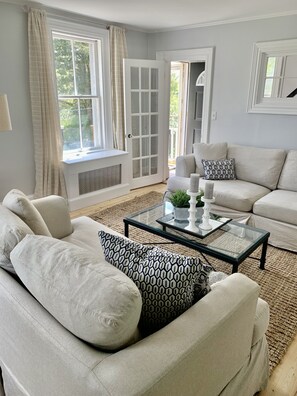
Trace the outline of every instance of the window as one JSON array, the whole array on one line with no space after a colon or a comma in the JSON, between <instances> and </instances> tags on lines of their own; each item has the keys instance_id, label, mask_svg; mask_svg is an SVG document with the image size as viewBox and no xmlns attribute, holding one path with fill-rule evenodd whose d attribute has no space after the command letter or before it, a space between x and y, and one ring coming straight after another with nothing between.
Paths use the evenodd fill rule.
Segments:
<instances>
[{"instance_id":1,"label":"window","mask_svg":"<svg viewBox=\"0 0 297 396\"><path fill-rule=\"evenodd\" d=\"M255 113L290 114L297 114L297 39L275 41L256 43L254 46L254 52L251 79L249 98L248 111Z\"/></svg>"},{"instance_id":2,"label":"window","mask_svg":"<svg viewBox=\"0 0 297 396\"><path fill-rule=\"evenodd\" d=\"M104 80L109 81L108 54L102 50L107 47L106 42L107 37L106 32L103 36L97 33L102 29L91 28L69 23L56 22L52 24L53 49L60 117L60 121L63 144L64 157L68 157L72 153L83 152L111 148L111 139L105 131L110 131L110 103L109 84L104 85Z\"/></svg>"},{"instance_id":3,"label":"window","mask_svg":"<svg viewBox=\"0 0 297 396\"><path fill-rule=\"evenodd\" d=\"M265 77L264 94L264 98L290 98L295 96L293 91L296 91L297 85L297 55L288 55L286 56L269 56L266 60L267 64Z\"/></svg>"}]
</instances>

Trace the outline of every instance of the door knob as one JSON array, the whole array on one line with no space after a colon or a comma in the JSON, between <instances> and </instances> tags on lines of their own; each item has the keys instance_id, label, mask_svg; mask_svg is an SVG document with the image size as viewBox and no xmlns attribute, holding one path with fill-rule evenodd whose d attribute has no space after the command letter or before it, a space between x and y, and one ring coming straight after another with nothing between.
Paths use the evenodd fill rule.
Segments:
<instances>
[{"instance_id":1,"label":"door knob","mask_svg":"<svg viewBox=\"0 0 297 396\"><path fill-rule=\"evenodd\" d=\"M133 136L130 132L128 135L128 138L132 138Z\"/></svg>"}]
</instances>

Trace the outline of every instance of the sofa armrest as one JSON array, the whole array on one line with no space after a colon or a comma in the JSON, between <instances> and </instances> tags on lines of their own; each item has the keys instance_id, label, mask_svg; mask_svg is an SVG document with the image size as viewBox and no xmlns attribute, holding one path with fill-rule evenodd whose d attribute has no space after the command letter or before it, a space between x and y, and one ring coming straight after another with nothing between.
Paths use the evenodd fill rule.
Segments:
<instances>
[{"instance_id":1,"label":"sofa armrest","mask_svg":"<svg viewBox=\"0 0 297 396\"><path fill-rule=\"evenodd\" d=\"M73 228L71 222L67 201L61 196L53 195L33 200L32 202L43 218L52 236L59 239L63 238L69 235L73 232Z\"/></svg>"},{"instance_id":2,"label":"sofa armrest","mask_svg":"<svg viewBox=\"0 0 297 396\"><path fill-rule=\"evenodd\" d=\"M256 306L258 300L259 286L253 281L241 274L237 273L216 284L215 288L187 311L161 330L149 336L135 344L101 361L94 371L106 389L113 395L150 395L159 396L167 394L174 395L197 395L197 389L201 395L218 395L236 374L250 356Z\"/></svg>"},{"instance_id":3,"label":"sofa armrest","mask_svg":"<svg viewBox=\"0 0 297 396\"><path fill-rule=\"evenodd\" d=\"M167 181L167 191L170 193L175 192L175 191L180 189L183 190L188 190L190 186L190 178L177 176L171 176ZM171 194L166 194L166 198L168 198L170 195Z\"/></svg>"},{"instance_id":4,"label":"sofa armrest","mask_svg":"<svg viewBox=\"0 0 297 396\"><path fill-rule=\"evenodd\" d=\"M178 156L176 159L176 173L175 171L176 176L186 177L190 177L190 174L196 172L196 164L194 154L187 154L189 155Z\"/></svg>"},{"instance_id":5,"label":"sofa armrest","mask_svg":"<svg viewBox=\"0 0 297 396\"><path fill-rule=\"evenodd\" d=\"M260 298L258 300L256 311L254 328L253 333L252 346L253 346L264 336L269 324L269 307L268 303Z\"/></svg>"},{"instance_id":6,"label":"sofa armrest","mask_svg":"<svg viewBox=\"0 0 297 396\"><path fill-rule=\"evenodd\" d=\"M222 281L217 283L214 289L186 312L161 330L125 349L115 353L108 353L97 350L76 338L61 325L19 284L0 268L0 298L2 302L0 309L0 322L6 325L0 326L0 361L24 387L28 394L54 394L58 396L99 395L127 396L140 395L197 395L197 389L201 395L218 394L240 369L244 361L249 357L259 289L258 284L241 274L234 274Z\"/></svg>"}]
</instances>

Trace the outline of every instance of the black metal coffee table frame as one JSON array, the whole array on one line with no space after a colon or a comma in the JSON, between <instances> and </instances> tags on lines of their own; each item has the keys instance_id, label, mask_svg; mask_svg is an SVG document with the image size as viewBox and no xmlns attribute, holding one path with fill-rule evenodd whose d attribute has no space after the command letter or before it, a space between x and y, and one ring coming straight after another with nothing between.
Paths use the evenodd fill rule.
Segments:
<instances>
[{"instance_id":1,"label":"black metal coffee table frame","mask_svg":"<svg viewBox=\"0 0 297 396\"><path fill-rule=\"evenodd\" d=\"M271 234L264 230L257 229L234 221L228 223L247 230L256 231L259 233L259 237L251 243L251 246L236 257L227 254L213 249L203 244L189 238L189 234L181 237L182 233L175 234L171 232L167 232L165 227L158 228L157 223L154 227L150 224L145 223L137 220L137 215L144 214L161 206L160 204L155 206L133 214L128 216L123 219L124 223L124 232L126 237L129 237L129 226L133 226L137 228L159 236L172 242L177 243L197 251L226 262L232 265L232 273L236 273L240 264L254 252L258 247L262 245L262 249L260 258L252 257L254 259L260 262L259 268L264 271L265 267L266 257L269 235ZM225 230L228 226L222 226L221 230Z\"/></svg>"}]
</instances>

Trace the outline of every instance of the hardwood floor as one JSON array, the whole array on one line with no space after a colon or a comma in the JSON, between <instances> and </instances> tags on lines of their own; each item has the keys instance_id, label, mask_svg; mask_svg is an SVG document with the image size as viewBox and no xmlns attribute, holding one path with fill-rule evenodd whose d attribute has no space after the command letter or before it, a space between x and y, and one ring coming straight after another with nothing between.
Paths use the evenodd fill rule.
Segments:
<instances>
[{"instance_id":1,"label":"hardwood floor","mask_svg":"<svg viewBox=\"0 0 297 396\"><path fill-rule=\"evenodd\" d=\"M271 376L266 390L259 393L258 396L297 396L297 335L296 335L286 354L279 365L276 367ZM141 195L153 190L162 193L166 192L166 184L159 184L134 190L133 190L127 195L104 202L82 209L70 213L72 218L90 214L97 210L106 208Z\"/></svg>"},{"instance_id":2,"label":"hardwood floor","mask_svg":"<svg viewBox=\"0 0 297 396\"><path fill-rule=\"evenodd\" d=\"M140 196L146 193L151 191L155 191L159 192L163 194L166 190L166 184L162 183L158 184L157 184L150 186L133 190L131 190L129 194L116 198L94 205L81 209L71 212L71 217L73 218L81 216L86 216L91 213L92 213L97 210L103 209L126 201L134 198L135 197Z\"/></svg>"}]
</instances>

